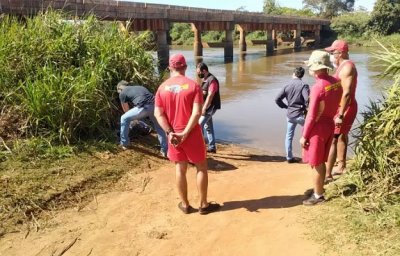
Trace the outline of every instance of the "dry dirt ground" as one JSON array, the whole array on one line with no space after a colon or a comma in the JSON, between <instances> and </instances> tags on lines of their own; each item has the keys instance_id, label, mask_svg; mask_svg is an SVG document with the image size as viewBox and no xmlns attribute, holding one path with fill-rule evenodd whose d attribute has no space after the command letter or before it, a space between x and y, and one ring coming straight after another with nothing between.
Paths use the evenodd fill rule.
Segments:
<instances>
[{"instance_id":1,"label":"dry dirt ground","mask_svg":"<svg viewBox=\"0 0 400 256\"><path fill-rule=\"evenodd\" d=\"M321 246L306 237L307 229L304 217L307 211L302 204L304 190L310 188L312 173L306 164L287 164L282 157L265 155L267 154L230 145L220 145L218 153L209 157L210 172L209 177L209 200L223 204L221 211L204 216L197 213L185 215L176 207L179 202L174 183L174 165L168 161L158 170L136 175L127 175L117 186L128 188L99 195L82 210L70 209L56 213L47 227L36 232L9 234L0 240L0 255L170 255L321 255ZM192 166L188 172L189 196L192 206L198 207L198 198L195 183L195 170Z\"/></svg>"}]
</instances>

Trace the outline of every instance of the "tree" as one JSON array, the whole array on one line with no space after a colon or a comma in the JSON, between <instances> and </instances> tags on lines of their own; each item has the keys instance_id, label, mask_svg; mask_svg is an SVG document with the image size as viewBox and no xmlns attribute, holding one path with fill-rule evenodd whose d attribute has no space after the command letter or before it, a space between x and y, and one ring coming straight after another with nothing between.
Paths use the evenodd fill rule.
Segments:
<instances>
[{"instance_id":1,"label":"tree","mask_svg":"<svg viewBox=\"0 0 400 256\"><path fill-rule=\"evenodd\" d=\"M377 1L371 14L371 18L368 25L371 30L377 33L384 35L388 35L394 33L399 32L400 28L400 0L377 0Z\"/></svg>"},{"instance_id":2,"label":"tree","mask_svg":"<svg viewBox=\"0 0 400 256\"><path fill-rule=\"evenodd\" d=\"M302 16L306 16L308 17L315 16L311 9L307 8L302 9L298 9L286 7L281 7L278 2L279 1L273 0L264 0L263 10L265 14L274 15L285 15Z\"/></svg>"},{"instance_id":3,"label":"tree","mask_svg":"<svg viewBox=\"0 0 400 256\"><path fill-rule=\"evenodd\" d=\"M348 37L359 37L363 36L366 30L370 17L367 11L358 11L357 12L353 12L341 15L333 18L331 22L331 27L339 36L343 38Z\"/></svg>"},{"instance_id":4,"label":"tree","mask_svg":"<svg viewBox=\"0 0 400 256\"><path fill-rule=\"evenodd\" d=\"M304 4L306 8L310 8L320 16L324 18L331 18L340 14L344 12L349 12L354 10L354 4L355 0L303 0L303 4Z\"/></svg>"},{"instance_id":5,"label":"tree","mask_svg":"<svg viewBox=\"0 0 400 256\"><path fill-rule=\"evenodd\" d=\"M265 14L276 15L280 15L282 14L280 6L278 2L279 1L273 0L264 0L263 10Z\"/></svg>"}]
</instances>

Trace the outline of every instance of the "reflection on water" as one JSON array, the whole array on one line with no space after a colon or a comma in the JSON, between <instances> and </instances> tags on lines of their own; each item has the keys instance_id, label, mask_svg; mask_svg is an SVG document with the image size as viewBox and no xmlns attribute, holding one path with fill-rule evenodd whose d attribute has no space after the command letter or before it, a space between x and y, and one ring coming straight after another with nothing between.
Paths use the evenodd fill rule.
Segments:
<instances>
[{"instance_id":1,"label":"reflection on water","mask_svg":"<svg viewBox=\"0 0 400 256\"><path fill-rule=\"evenodd\" d=\"M233 62L225 63L223 55L223 49L203 49L203 58L194 58L192 50L171 50L171 55L179 52L185 56L188 63L187 76L196 79L195 67L197 62L204 61L209 67L210 72L214 74L220 82L220 86L222 102L222 109L217 112L214 117L214 124L217 139L232 142L262 149L274 154L284 155L284 138L286 131L286 111L275 104L274 99L279 90L291 79L293 69L298 66L304 66L303 61L308 59L311 51L294 52L291 48L278 55L266 57L265 48L250 48L246 54L242 55L235 52ZM350 51L351 59L355 62L359 74L356 98L359 104L359 110L363 112L370 99L375 100L380 98L384 82L375 77L379 73L378 69L371 64L370 54L364 49L358 49ZM300 149L298 142L301 129L297 129L294 141L294 152L299 156ZM307 74L303 79L306 83L313 84L314 79Z\"/></svg>"}]
</instances>

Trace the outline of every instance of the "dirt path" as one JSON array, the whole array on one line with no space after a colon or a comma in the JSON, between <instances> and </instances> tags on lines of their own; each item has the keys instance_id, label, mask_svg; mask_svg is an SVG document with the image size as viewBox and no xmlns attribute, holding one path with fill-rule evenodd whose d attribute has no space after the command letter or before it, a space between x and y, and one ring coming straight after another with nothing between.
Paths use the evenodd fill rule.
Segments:
<instances>
[{"instance_id":1,"label":"dirt path","mask_svg":"<svg viewBox=\"0 0 400 256\"><path fill-rule=\"evenodd\" d=\"M121 186L129 184L132 189L122 192L112 192L100 195L82 210L71 209L57 213L54 217L52 226L38 232L32 232L25 238L26 234L9 234L0 241L0 255L159 255L319 255L320 247L312 241L305 238L305 229L302 218L305 209L301 204L304 191L310 187L311 172L306 164L287 164L282 158L268 156L232 146L221 146L219 151L210 161L210 166L214 171L210 172L209 199L223 204L222 211L204 216L197 214L184 215L176 208L179 201L174 184L174 166L166 161L164 166L156 171L128 177ZM196 207L198 200L195 184L194 168L191 168L188 174L190 203Z\"/></svg>"}]
</instances>

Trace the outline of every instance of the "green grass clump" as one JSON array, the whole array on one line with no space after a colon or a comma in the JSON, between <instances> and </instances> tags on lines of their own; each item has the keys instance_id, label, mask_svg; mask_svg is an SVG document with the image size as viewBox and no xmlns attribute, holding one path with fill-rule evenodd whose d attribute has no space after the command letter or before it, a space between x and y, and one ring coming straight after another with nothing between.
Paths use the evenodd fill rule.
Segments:
<instances>
[{"instance_id":1,"label":"green grass clump","mask_svg":"<svg viewBox=\"0 0 400 256\"><path fill-rule=\"evenodd\" d=\"M81 20L69 20L69 16L63 13L50 11L31 18L26 17L22 20L15 17L4 16L0 22L0 33L2 37L0 44L0 111L7 112L11 109L19 108L14 113L24 126L19 128L19 136L23 135L27 137L36 136L51 138L53 142L58 142L64 144L74 143L89 138L99 138L106 137L119 118L115 86L117 82L123 79L140 84L147 84L153 91L159 81L159 77L155 75L155 64L151 55L145 51L146 36L136 36L120 30L117 22L102 22L91 16ZM6 138L8 134L0 134L0 136Z\"/></svg>"},{"instance_id":2,"label":"green grass clump","mask_svg":"<svg viewBox=\"0 0 400 256\"><path fill-rule=\"evenodd\" d=\"M375 58L384 64L386 68L382 75L393 78L394 83L388 90L387 95L384 101L380 103L372 103L367 111L363 113L364 121L358 129L357 140L354 162L351 166L350 170L349 183L355 185L356 193L351 197L362 205L363 209L369 211L382 211L386 205L391 205L400 203L400 50L396 47L386 48L382 45L383 49L375 54Z\"/></svg>"}]
</instances>

